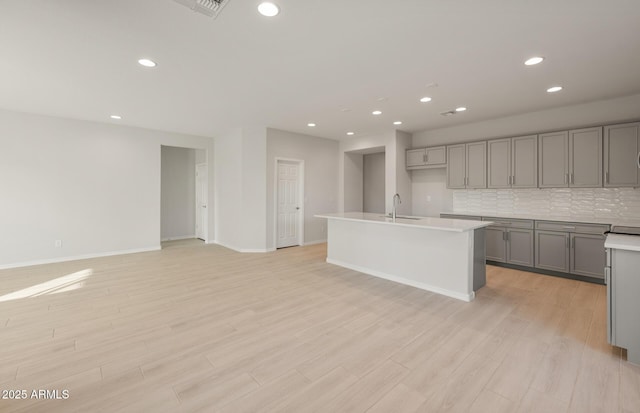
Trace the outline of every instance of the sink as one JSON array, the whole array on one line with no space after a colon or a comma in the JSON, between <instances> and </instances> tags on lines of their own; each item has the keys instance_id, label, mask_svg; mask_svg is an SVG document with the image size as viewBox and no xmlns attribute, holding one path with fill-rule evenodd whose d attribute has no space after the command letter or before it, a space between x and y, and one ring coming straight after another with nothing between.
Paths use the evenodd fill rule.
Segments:
<instances>
[{"instance_id":1,"label":"sink","mask_svg":"<svg viewBox=\"0 0 640 413\"><path fill-rule=\"evenodd\" d=\"M412 217L406 216L397 215L396 218L397 219L401 219L416 220L420 220L421 218ZM383 215L379 217L391 218L393 217L389 214L390 215Z\"/></svg>"}]
</instances>

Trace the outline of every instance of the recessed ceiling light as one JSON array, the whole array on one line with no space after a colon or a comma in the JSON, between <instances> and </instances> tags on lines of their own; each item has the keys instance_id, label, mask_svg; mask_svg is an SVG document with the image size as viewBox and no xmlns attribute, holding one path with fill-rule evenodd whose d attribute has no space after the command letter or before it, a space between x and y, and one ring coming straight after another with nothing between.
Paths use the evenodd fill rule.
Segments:
<instances>
[{"instance_id":1,"label":"recessed ceiling light","mask_svg":"<svg viewBox=\"0 0 640 413\"><path fill-rule=\"evenodd\" d=\"M424 103L429 102L433 99L430 97L422 97L420 100L420 102Z\"/></svg>"},{"instance_id":2,"label":"recessed ceiling light","mask_svg":"<svg viewBox=\"0 0 640 413\"><path fill-rule=\"evenodd\" d=\"M467 108L465 107L458 107L454 110L457 112L462 112L467 110Z\"/></svg>"},{"instance_id":3,"label":"recessed ceiling light","mask_svg":"<svg viewBox=\"0 0 640 413\"><path fill-rule=\"evenodd\" d=\"M561 86L554 86L547 89L547 91L548 93L552 93L557 92L563 89L563 87Z\"/></svg>"},{"instance_id":4,"label":"recessed ceiling light","mask_svg":"<svg viewBox=\"0 0 640 413\"><path fill-rule=\"evenodd\" d=\"M268 17L273 17L279 14L279 8L276 4L269 2L263 2L258 6L258 10L261 15Z\"/></svg>"},{"instance_id":5,"label":"recessed ceiling light","mask_svg":"<svg viewBox=\"0 0 640 413\"><path fill-rule=\"evenodd\" d=\"M155 67L157 64L153 61L149 59L143 58L138 60L138 63L143 66L148 67Z\"/></svg>"},{"instance_id":6,"label":"recessed ceiling light","mask_svg":"<svg viewBox=\"0 0 640 413\"><path fill-rule=\"evenodd\" d=\"M392 123L395 125L399 125L403 123L400 121L396 121Z\"/></svg>"},{"instance_id":7,"label":"recessed ceiling light","mask_svg":"<svg viewBox=\"0 0 640 413\"><path fill-rule=\"evenodd\" d=\"M526 60L524 64L528 66L536 65L542 62L544 59L545 58L541 57L535 56L537 57L532 57Z\"/></svg>"},{"instance_id":8,"label":"recessed ceiling light","mask_svg":"<svg viewBox=\"0 0 640 413\"><path fill-rule=\"evenodd\" d=\"M111 115L110 118L115 120L119 120L123 118L119 115Z\"/></svg>"},{"instance_id":9,"label":"recessed ceiling light","mask_svg":"<svg viewBox=\"0 0 640 413\"><path fill-rule=\"evenodd\" d=\"M383 113L379 110L376 110L371 113L374 115L380 115Z\"/></svg>"},{"instance_id":10,"label":"recessed ceiling light","mask_svg":"<svg viewBox=\"0 0 640 413\"><path fill-rule=\"evenodd\" d=\"M346 134L349 136L353 136L354 134L354 132L347 132Z\"/></svg>"},{"instance_id":11,"label":"recessed ceiling light","mask_svg":"<svg viewBox=\"0 0 640 413\"><path fill-rule=\"evenodd\" d=\"M317 125L314 123L308 123L307 126L311 127L315 127Z\"/></svg>"}]
</instances>

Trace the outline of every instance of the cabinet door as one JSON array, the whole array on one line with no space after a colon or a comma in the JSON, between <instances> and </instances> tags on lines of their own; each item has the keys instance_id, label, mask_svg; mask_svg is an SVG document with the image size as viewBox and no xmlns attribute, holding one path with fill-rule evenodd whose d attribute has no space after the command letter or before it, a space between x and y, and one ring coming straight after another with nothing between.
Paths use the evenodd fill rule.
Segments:
<instances>
[{"instance_id":1,"label":"cabinet door","mask_svg":"<svg viewBox=\"0 0 640 413\"><path fill-rule=\"evenodd\" d=\"M503 228L490 226L485 228L485 239L486 259L488 260L500 262L506 262L506 230Z\"/></svg>"},{"instance_id":2,"label":"cabinet door","mask_svg":"<svg viewBox=\"0 0 640 413\"><path fill-rule=\"evenodd\" d=\"M570 271L573 274L595 277L602 279L604 278L604 268L606 265L606 251L604 245L605 237L601 235L571 234Z\"/></svg>"},{"instance_id":3,"label":"cabinet door","mask_svg":"<svg viewBox=\"0 0 640 413\"><path fill-rule=\"evenodd\" d=\"M539 135L538 144L538 164L538 183L540 188L549 187L568 187L568 132L557 132Z\"/></svg>"},{"instance_id":4,"label":"cabinet door","mask_svg":"<svg viewBox=\"0 0 640 413\"><path fill-rule=\"evenodd\" d=\"M605 127L604 136L604 153L605 187L628 187L639 186L638 173L639 167L638 163L639 151L639 133L640 123L632 123L628 124L616 125Z\"/></svg>"},{"instance_id":5,"label":"cabinet door","mask_svg":"<svg viewBox=\"0 0 640 413\"><path fill-rule=\"evenodd\" d=\"M421 166L426 164L426 159L425 148L419 149L406 150L406 166L409 167Z\"/></svg>"},{"instance_id":6,"label":"cabinet door","mask_svg":"<svg viewBox=\"0 0 640 413\"><path fill-rule=\"evenodd\" d=\"M487 176L487 184L488 188L511 188L511 139L500 139L498 140L491 140L487 142L487 159L488 163Z\"/></svg>"},{"instance_id":7,"label":"cabinet door","mask_svg":"<svg viewBox=\"0 0 640 413\"><path fill-rule=\"evenodd\" d=\"M487 188L486 179L486 141L481 142L477 142L466 144L466 166L467 188Z\"/></svg>"},{"instance_id":8,"label":"cabinet door","mask_svg":"<svg viewBox=\"0 0 640 413\"><path fill-rule=\"evenodd\" d=\"M569 272L569 233L548 231L535 231L535 267L538 268L562 272Z\"/></svg>"},{"instance_id":9,"label":"cabinet door","mask_svg":"<svg viewBox=\"0 0 640 413\"><path fill-rule=\"evenodd\" d=\"M533 188L537 187L538 181L538 135L527 136L512 138L511 147L512 155L511 153L512 164L511 173L512 177L511 186L514 188Z\"/></svg>"},{"instance_id":10,"label":"cabinet door","mask_svg":"<svg viewBox=\"0 0 640 413\"><path fill-rule=\"evenodd\" d=\"M534 267L534 241L533 230L515 229L507 229L507 262L513 264Z\"/></svg>"},{"instance_id":11,"label":"cabinet door","mask_svg":"<svg viewBox=\"0 0 640 413\"><path fill-rule=\"evenodd\" d=\"M446 165L446 146L440 147L426 148L426 165Z\"/></svg>"},{"instance_id":12,"label":"cabinet door","mask_svg":"<svg viewBox=\"0 0 640 413\"><path fill-rule=\"evenodd\" d=\"M459 145L455 145L447 146L447 187L452 189L465 188L466 180L466 161L465 147L464 143Z\"/></svg>"},{"instance_id":13,"label":"cabinet door","mask_svg":"<svg viewBox=\"0 0 640 413\"><path fill-rule=\"evenodd\" d=\"M602 127L592 128L569 131L569 187L598 187L602 186Z\"/></svg>"}]
</instances>

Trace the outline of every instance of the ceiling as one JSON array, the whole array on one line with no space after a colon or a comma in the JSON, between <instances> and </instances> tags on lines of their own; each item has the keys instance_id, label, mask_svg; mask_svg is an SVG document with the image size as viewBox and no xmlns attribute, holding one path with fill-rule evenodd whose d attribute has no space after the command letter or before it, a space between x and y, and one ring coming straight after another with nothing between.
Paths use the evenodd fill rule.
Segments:
<instances>
[{"instance_id":1,"label":"ceiling","mask_svg":"<svg viewBox=\"0 0 640 413\"><path fill-rule=\"evenodd\" d=\"M483 0L347 0L275 0L282 12L271 19L257 14L257 0L230 0L216 19L197 14L172 0L0 0L0 108L206 136L218 136L236 127L265 126L334 139L352 139L344 134L353 130L355 137L383 133L397 128L410 132L433 129L556 107L640 93L640 2L636 0ZM536 54L546 57L541 65L526 67L523 60ZM444 118L438 113L466 105L468 111ZM159 63L153 70L136 63L143 56ZM565 90L554 94L545 93L547 88L559 83ZM418 102L423 95L434 98L430 103ZM122 121L110 120L110 114L122 115ZM376 117L370 113L377 109L384 113ZM404 122L400 127L391 123L397 120ZM309 129L309 121L318 125Z\"/></svg>"}]
</instances>

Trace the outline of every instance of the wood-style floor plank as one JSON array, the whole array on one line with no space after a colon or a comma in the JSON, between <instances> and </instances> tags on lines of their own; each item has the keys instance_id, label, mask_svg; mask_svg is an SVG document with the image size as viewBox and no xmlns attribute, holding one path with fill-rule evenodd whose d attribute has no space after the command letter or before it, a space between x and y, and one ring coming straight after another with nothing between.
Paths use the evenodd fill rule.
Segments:
<instances>
[{"instance_id":1,"label":"wood-style floor plank","mask_svg":"<svg viewBox=\"0 0 640 413\"><path fill-rule=\"evenodd\" d=\"M498 267L487 266L487 282L472 304L362 274L326 263L326 244L289 248L266 254L241 254L219 246L188 240L167 243L161 251L76 261L0 271L0 389L69 390L67 400L0 400L0 412L296 412L547 412L640 412L640 368L626 362L626 353L606 342L606 290L603 286Z\"/></svg>"}]
</instances>

